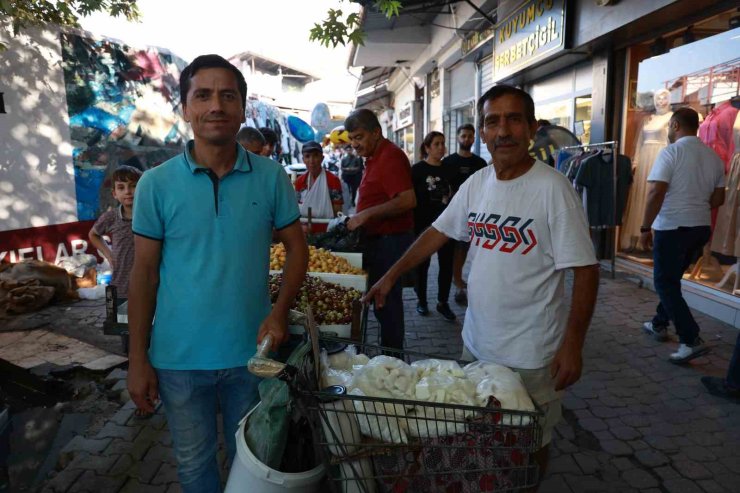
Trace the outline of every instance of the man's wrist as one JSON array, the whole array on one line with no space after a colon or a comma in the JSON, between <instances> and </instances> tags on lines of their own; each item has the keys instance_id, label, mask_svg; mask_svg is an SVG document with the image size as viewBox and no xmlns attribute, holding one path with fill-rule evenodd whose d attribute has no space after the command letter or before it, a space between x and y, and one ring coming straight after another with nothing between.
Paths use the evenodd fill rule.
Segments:
<instances>
[{"instance_id":1,"label":"man's wrist","mask_svg":"<svg viewBox=\"0 0 740 493\"><path fill-rule=\"evenodd\" d=\"M648 226L641 226L640 229L640 233L644 233L651 232L652 230L652 228Z\"/></svg>"}]
</instances>

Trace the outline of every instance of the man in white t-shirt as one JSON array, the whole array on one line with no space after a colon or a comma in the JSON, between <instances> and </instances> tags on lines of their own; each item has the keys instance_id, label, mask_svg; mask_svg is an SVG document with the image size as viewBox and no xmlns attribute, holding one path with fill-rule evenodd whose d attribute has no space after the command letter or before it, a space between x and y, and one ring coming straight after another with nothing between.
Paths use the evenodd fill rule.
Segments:
<instances>
[{"instance_id":1,"label":"man in white t-shirt","mask_svg":"<svg viewBox=\"0 0 740 493\"><path fill-rule=\"evenodd\" d=\"M402 258L374 285L364 299L382 307L386 295L398 277L431 255L450 239L470 242L471 266L468 285L468 304L463 331L464 350L462 360L478 359L506 365L519 373L532 398L544 411L542 449L534 455L544 475L552 429L560 418L562 390L579 380L582 367L582 349L596 299L598 287L598 268L582 204L567 179L547 165L530 157L528 151L530 140L537 128L532 98L525 92L512 86L498 85L486 92L478 102L481 135L493 157L493 164L473 174L461 187L441 216L417 240ZM564 280L566 268L574 271L573 300L569 311L565 301Z\"/></svg>"},{"instance_id":2,"label":"man in white t-shirt","mask_svg":"<svg viewBox=\"0 0 740 493\"><path fill-rule=\"evenodd\" d=\"M645 249L653 246L654 270L654 285L660 298L655 317L643 325L643 330L661 341L667 340L667 329L669 321L673 321L680 343L678 350L669 356L669 361L679 364L687 362L709 351L699 336L699 329L681 293L681 280L684 272L699 255L711 236L711 209L718 207L724 202L725 188L724 164L716 153L696 137L699 121L697 112L690 108L681 108L674 112L669 122L668 138L671 143L658 154L648 177L648 197L641 230L640 246Z\"/></svg>"}]
</instances>

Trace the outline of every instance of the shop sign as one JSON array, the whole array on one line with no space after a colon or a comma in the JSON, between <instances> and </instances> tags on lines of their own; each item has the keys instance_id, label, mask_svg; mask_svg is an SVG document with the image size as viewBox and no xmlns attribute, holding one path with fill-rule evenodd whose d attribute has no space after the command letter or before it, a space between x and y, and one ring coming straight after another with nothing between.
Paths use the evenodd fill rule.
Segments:
<instances>
[{"instance_id":1,"label":"shop sign","mask_svg":"<svg viewBox=\"0 0 740 493\"><path fill-rule=\"evenodd\" d=\"M411 101L408 101L396 114L396 123L395 128L396 130L407 126L413 123L413 105Z\"/></svg>"},{"instance_id":2,"label":"shop sign","mask_svg":"<svg viewBox=\"0 0 740 493\"><path fill-rule=\"evenodd\" d=\"M493 77L495 81L505 78L547 56L564 48L565 24L565 9L564 0L528 0L498 24L495 31Z\"/></svg>"},{"instance_id":3,"label":"shop sign","mask_svg":"<svg viewBox=\"0 0 740 493\"><path fill-rule=\"evenodd\" d=\"M495 26L490 26L483 30L474 32L468 35L462 42L461 52L463 57L476 50L488 41L493 38L495 31Z\"/></svg>"},{"instance_id":4,"label":"shop sign","mask_svg":"<svg viewBox=\"0 0 740 493\"><path fill-rule=\"evenodd\" d=\"M61 258L82 253L89 253L94 254L98 252L87 240L87 236L95 221L82 221L70 223L0 232L0 263L14 263L32 259L55 263Z\"/></svg>"}]
</instances>

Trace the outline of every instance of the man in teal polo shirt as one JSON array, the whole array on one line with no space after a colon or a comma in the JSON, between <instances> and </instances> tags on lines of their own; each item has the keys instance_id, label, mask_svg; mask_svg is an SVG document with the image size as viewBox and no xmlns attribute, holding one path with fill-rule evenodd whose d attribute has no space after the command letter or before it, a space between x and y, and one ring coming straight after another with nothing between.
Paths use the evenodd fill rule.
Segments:
<instances>
[{"instance_id":1,"label":"man in teal polo shirt","mask_svg":"<svg viewBox=\"0 0 740 493\"><path fill-rule=\"evenodd\" d=\"M308 251L300 225L295 193L286 174L277 163L244 150L236 141L236 135L245 118L246 83L239 70L218 55L207 55L196 58L181 74L180 85L184 116L193 129L194 139L180 155L145 173L137 186L133 222L136 251L129 292L130 345L128 387L133 400L142 409L152 412L157 397L162 399L172 437L183 492L221 492L217 460L217 407L222 411L228 465L235 456L235 433L239 421L258 400L258 379L247 372L246 363L264 336L271 335L274 349L287 337L287 313L306 272ZM283 285L276 304L271 307L268 292L269 252L273 229L287 251Z\"/></svg>"}]
</instances>

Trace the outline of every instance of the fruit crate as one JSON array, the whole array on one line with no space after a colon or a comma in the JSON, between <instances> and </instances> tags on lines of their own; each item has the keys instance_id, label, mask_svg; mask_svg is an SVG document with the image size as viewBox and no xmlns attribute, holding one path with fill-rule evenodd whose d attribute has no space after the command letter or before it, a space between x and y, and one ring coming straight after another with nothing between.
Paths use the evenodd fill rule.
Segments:
<instances>
[{"instance_id":1,"label":"fruit crate","mask_svg":"<svg viewBox=\"0 0 740 493\"><path fill-rule=\"evenodd\" d=\"M356 274L343 274L320 272L306 272L312 276L317 277L324 281L334 283L346 287L351 287L363 293L367 292L368 286L368 278L367 274L358 275ZM362 268L363 259L363 255L360 253L332 252L333 255L346 259L352 267ZM270 270L268 274L282 274L282 270Z\"/></svg>"}]
</instances>

